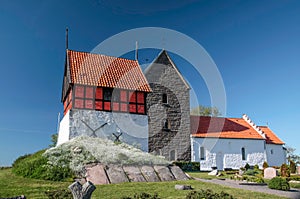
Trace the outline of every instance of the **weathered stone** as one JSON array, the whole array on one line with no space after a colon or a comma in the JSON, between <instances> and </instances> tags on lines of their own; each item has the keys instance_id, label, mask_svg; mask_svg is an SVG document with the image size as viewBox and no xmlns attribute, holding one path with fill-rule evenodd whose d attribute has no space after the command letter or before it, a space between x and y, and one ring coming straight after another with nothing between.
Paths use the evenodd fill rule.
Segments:
<instances>
[{"instance_id":1,"label":"weathered stone","mask_svg":"<svg viewBox=\"0 0 300 199\"><path fill-rule=\"evenodd\" d=\"M92 166L87 166L86 169L86 179L96 185L103 184L109 184L109 180L104 169L104 166L99 164Z\"/></svg>"},{"instance_id":2,"label":"weathered stone","mask_svg":"<svg viewBox=\"0 0 300 199\"><path fill-rule=\"evenodd\" d=\"M107 166L106 169L105 169L111 184L126 182L129 182L128 178L125 173L122 167L121 166L109 165L111 166Z\"/></svg>"},{"instance_id":3,"label":"weathered stone","mask_svg":"<svg viewBox=\"0 0 300 199\"><path fill-rule=\"evenodd\" d=\"M175 185L175 189L178 190L192 190L192 189L191 185Z\"/></svg>"},{"instance_id":4,"label":"weathered stone","mask_svg":"<svg viewBox=\"0 0 300 199\"><path fill-rule=\"evenodd\" d=\"M207 174L210 175L216 176L218 174L218 170L212 170L212 171Z\"/></svg>"},{"instance_id":5,"label":"weathered stone","mask_svg":"<svg viewBox=\"0 0 300 199\"><path fill-rule=\"evenodd\" d=\"M74 199L90 199L93 192L96 188L92 183L88 181L83 185L82 186L79 182L75 182L70 185L69 188L71 191Z\"/></svg>"},{"instance_id":6,"label":"weathered stone","mask_svg":"<svg viewBox=\"0 0 300 199\"><path fill-rule=\"evenodd\" d=\"M180 167L176 166L170 166L170 169L172 173L176 179L177 180L187 180L189 179L185 173L184 173Z\"/></svg>"},{"instance_id":7,"label":"weathered stone","mask_svg":"<svg viewBox=\"0 0 300 199\"><path fill-rule=\"evenodd\" d=\"M298 166L296 172L298 174L300 174L300 166Z\"/></svg>"},{"instance_id":8,"label":"weathered stone","mask_svg":"<svg viewBox=\"0 0 300 199\"><path fill-rule=\"evenodd\" d=\"M157 173L161 181L170 181L175 180L175 179L173 175L169 169L168 167L164 166L154 166L154 169Z\"/></svg>"},{"instance_id":9,"label":"weathered stone","mask_svg":"<svg viewBox=\"0 0 300 199\"><path fill-rule=\"evenodd\" d=\"M124 166L123 168L127 175L131 183L132 182L146 182L146 181L139 168L140 167L134 166Z\"/></svg>"},{"instance_id":10,"label":"weathered stone","mask_svg":"<svg viewBox=\"0 0 300 199\"><path fill-rule=\"evenodd\" d=\"M264 178L269 179L271 179L277 176L277 170L275 168L269 167L265 169L264 170Z\"/></svg>"},{"instance_id":11,"label":"weathered stone","mask_svg":"<svg viewBox=\"0 0 300 199\"><path fill-rule=\"evenodd\" d=\"M147 182L159 182L160 180L155 171L153 167L151 166L142 166L141 169L141 171Z\"/></svg>"}]
</instances>

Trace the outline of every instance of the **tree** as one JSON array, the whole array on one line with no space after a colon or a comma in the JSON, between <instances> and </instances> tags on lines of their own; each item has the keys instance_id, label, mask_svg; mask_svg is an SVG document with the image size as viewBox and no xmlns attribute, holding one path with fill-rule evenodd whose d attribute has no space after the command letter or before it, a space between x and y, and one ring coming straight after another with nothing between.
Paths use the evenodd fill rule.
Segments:
<instances>
[{"instance_id":1,"label":"tree","mask_svg":"<svg viewBox=\"0 0 300 199\"><path fill-rule=\"evenodd\" d=\"M296 149L288 146L286 146L286 150L287 158L288 162L293 161L296 165L299 164L300 164L300 156L296 154L295 153Z\"/></svg>"},{"instance_id":2,"label":"tree","mask_svg":"<svg viewBox=\"0 0 300 199\"><path fill-rule=\"evenodd\" d=\"M53 134L51 136L51 141L52 143L48 146L51 147L55 147L57 143L58 135L57 133Z\"/></svg>"},{"instance_id":3,"label":"tree","mask_svg":"<svg viewBox=\"0 0 300 199\"><path fill-rule=\"evenodd\" d=\"M191 115L206 116L214 116L214 117L222 115L221 114L221 113L218 109L217 107L207 107L200 105L197 107L195 107L191 109Z\"/></svg>"}]
</instances>

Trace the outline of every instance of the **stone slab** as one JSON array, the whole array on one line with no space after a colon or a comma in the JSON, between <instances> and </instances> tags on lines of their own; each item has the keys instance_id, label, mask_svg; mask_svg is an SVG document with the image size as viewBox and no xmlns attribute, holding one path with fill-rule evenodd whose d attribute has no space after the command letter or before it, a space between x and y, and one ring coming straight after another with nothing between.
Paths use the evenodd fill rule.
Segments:
<instances>
[{"instance_id":1,"label":"stone slab","mask_svg":"<svg viewBox=\"0 0 300 199\"><path fill-rule=\"evenodd\" d=\"M103 165L97 164L98 165L91 166L87 166L86 169L86 177L87 181L89 181L96 185L105 184L109 184L109 181L105 172L104 167Z\"/></svg>"},{"instance_id":2,"label":"stone slab","mask_svg":"<svg viewBox=\"0 0 300 199\"><path fill-rule=\"evenodd\" d=\"M269 179L271 179L277 176L277 170L275 168L269 167L265 169L264 170L264 178Z\"/></svg>"},{"instance_id":3,"label":"stone slab","mask_svg":"<svg viewBox=\"0 0 300 199\"><path fill-rule=\"evenodd\" d=\"M178 190L192 190L192 189L191 185L175 185L175 189Z\"/></svg>"},{"instance_id":4,"label":"stone slab","mask_svg":"<svg viewBox=\"0 0 300 199\"><path fill-rule=\"evenodd\" d=\"M161 181L171 181L175 180L175 179L169 168L165 166L154 166L154 169L158 175Z\"/></svg>"},{"instance_id":5,"label":"stone slab","mask_svg":"<svg viewBox=\"0 0 300 199\"><path fill-rule=\"evenodd\" d=\"M207 174L209 175L216 176L218 174L218 170L216 169L217 170L212 170L212 171Z\"/></svg>"},{"instance_id":6,"label":"stone slab","mask_svg":"<svg viewBox=\"0 0 300 199\"><path fill-rule=\"evenodd\" d=\"M153 167L151 166L143 166L141 167L140 168L140 169L147 182L159 182L160 180L155 171Z\"/></svg>"},{"instance_id":7,"label":"stone slab","mask_svg":"<svg viewBox=\"0 0 300 199\"><path fill-rule=\"evenodd\" d=\"M177 180L189 180L189 179L185 173L184 173L180 167L176 166L171 166L169 167L173 175L176 179Z\"/></svg>"},{"instance_id":8,"label":"stone slab","mask_svg":"<svg viewBox=\"0 0 300 199\"><path fill-rule=\"evenodd\" d=\"M130 182L146 182L145 178L144 177L141 172L140 168L136 166L124 166L123 168L126 173L128 178L129 178Z\"/></svg>"},{"instance_id":9,"label":"stone slab","mask_svg":"<svg viewBox=\"0 0 300 199\"><path fill-rule=\"evenodd\" d=\"M114 184L119 183L125 182L129 182L128 178L125 173L122 167L120 166L111 165L106 167L106 172L110 181L110 183Z\"/></svg>"}]
</instances>

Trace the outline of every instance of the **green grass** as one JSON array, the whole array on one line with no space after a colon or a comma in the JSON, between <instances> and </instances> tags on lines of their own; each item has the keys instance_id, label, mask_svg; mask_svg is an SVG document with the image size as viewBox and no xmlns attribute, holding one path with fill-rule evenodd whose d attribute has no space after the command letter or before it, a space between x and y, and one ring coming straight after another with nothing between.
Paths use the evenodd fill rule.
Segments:
<instances>
[{"instance_id":1,"label":"green grass","mask_svg":"<svg viewBox=\"0 0 300 199\"><path fill-rule=\"evenodd\" d=\"M282 199L283 197L248 191L239 189L235 189L209 183L205 183L193 180L188 181L165 182L153 183L129 183L106 185L97 185L97 188L92 195L92 199L96 199L100 198L107 199L117 199L123 196L132 196L136 193L146 192L151 194L158 193L159 197L162 198L183 199L187 195L188 191L180 191L174 189L175 184L187 184L192 186L194 190L207 189L211 189L218 193L224 191L230 194L239 199L247 199L251 198L266 199L272 198L273 199ZM0 197L11 197L20 195L24 194L27 198L34 199L46 199L45 191L49 190L66 189L72 183L68 182L56 182L41 180L29 179L14 175L11 171L11 169L2 169L0 172ZM193 173L198 176L205 174L203 173Z\"/></svg>"}]
</instances>

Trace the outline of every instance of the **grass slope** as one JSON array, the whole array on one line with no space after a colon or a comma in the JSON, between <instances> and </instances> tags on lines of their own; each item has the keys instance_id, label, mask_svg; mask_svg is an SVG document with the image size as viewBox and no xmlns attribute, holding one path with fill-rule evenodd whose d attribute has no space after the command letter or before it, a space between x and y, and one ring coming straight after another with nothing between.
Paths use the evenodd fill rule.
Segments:
<instances>
[{"instance_id":1,"label":"grass slope","mask_svg":"<svg viewBox=\"0 0 300 199\"><path fill-rule=\"evenodd\" d=\"M188 181L165 182L151 183L129 183L105 185L98 185L92 196L92 199L96 199L100 198L107 199L118 199L124 196L132 196L136 193L140 193L145 192L153 194L157 192L160 198L179 199L184 199L188 192L189 191L180 191L174 189L175 184L187 184L191 185L195 190L206 189L211 189L217 192L225 191L230 194L239 199L247 199L251 198L266 199L272 198L273 199L283 199L283 197L248 191L239 189L235 189L209 183L204 183L193 180ZM29 179L14 175L11 171L11 169L2 169L0 172L0 198L7 197L11 197L20 195L24 194L27 198L34 199L48 199L44 193L44 192L48 190L66 189L72 182L56 182L41 180Z\"/></svg>"}]
</instances>

